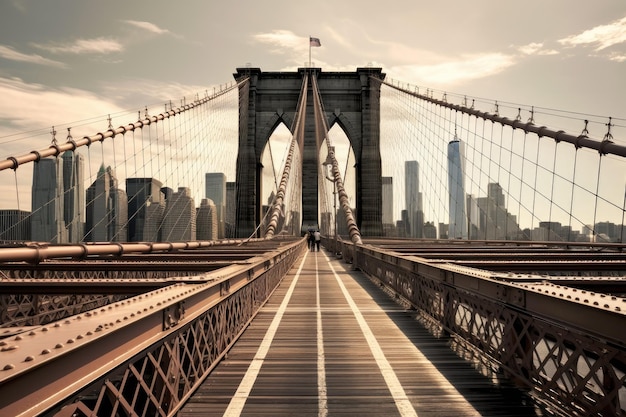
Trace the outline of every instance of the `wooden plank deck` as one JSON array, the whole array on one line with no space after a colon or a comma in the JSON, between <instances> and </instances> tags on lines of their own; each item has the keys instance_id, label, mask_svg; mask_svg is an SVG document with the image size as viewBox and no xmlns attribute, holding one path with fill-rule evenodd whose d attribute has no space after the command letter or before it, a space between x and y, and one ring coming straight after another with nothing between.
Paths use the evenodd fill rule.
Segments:
<instances>
[{"instance_id":1,"label":"wooden plank deck","mask_svg":"<svg viewBox=\"0 0 626 417\"><path fill-rule=\"evenodd\" d=\"M284 280L224 360L211 374L179 413L179 417L220 416L420 416L535 416L540 415L529 399L511 387L494 385L451 351L444 340L433 337L416 321L412 312L406 311L360 272L350 270L350 266L331 258L323 251L306 253Z\"/></svg>"}]
</instances>

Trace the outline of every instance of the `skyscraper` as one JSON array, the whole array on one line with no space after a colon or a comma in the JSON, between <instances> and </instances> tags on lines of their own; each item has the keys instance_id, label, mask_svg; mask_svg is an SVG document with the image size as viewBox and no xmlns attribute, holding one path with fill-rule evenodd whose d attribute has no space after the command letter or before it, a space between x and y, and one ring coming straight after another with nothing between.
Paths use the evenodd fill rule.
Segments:
<instances>
[{"instance_id":1,"label":"skyscraper","mask_svg":"<svg viewBox=\"0 0 626 417\"><path fill-rule=\"evenodd\" d=\"M417 161L405 161L405 201L407 213L407 219L409 223L408 228L410 235L409 237L415 237L419 238L423 237L423 214L421 193L419 191L419 165Z\"/></svg>"},{"instance_id":2,"label":"skyscraper","mask_svg":"<svg viewBox=\"0 0 626 417\"><path fill-rule=\"evenodd\" d=\"M109 167L105 168L103 163L99 170L97 178L87 190L85 240L96 242L127 241L128 200L125 192L118 188L118 181L113 170Z\"/></svg>"},{"instance_id":3,"label":"skyscraper","mask_svg":"<svg viewBox=\"0 0 626 417\"><path fill-rule=\"evenodd\" d=\"M177 192L172 193L166 200L166 208L163 220L162 234L161 239L164 241L187 241L196 240L196 210L194 201L191 195L191 190L186 187L179 187Z\"/></svg>"},{"instance_id":4,"label":"skyscraper","mask_svg":"<svg viewBox=\"0 0 626 417\"><path fill-rule=\"evenodd\" d=\"M465 205L466 201L464 183L464 146L456 136L448 145L448 180L449 202L449 238L468 238L468 233L466 225L466 212Z\"/></svg>"},{"instance_id":5,"label":"skyscraper","mask_svg":"<svg viewBox=\"0 0 626 417\"><path fill-rule=\"evenodd\" d=\"M205 197L212 200L216 206L218 225L218 237L221 238L225 237L225 228L226 194L226 176L222 173L205 173L205 179L206 183L205 186L206 193Z\"/></svg>"},{"instance_id":6,"label":"skyscraper","mask_svg":"<svg viewBox=\"0 0 626 417\"><path fill-rule=\"evenodd\" d=\"M226 182L226 195L225 218L225 237L235 237L236 208L236 182Z\"/></svg>"},{"instance_id":7,"label":"skyscraper","mask_svg":"<svg viewBox=\"0 0 626 417\"><path fill-rule=\"evenodd\" d=\"M62 154L63 165L62 172L63 196L63 217L67 231L67 236L68 242L75 243L83 240L85 219L85 199L84 176L84 158L79 154L73 151L67 151Z\"/></svg>"},{"instance_id":8,"label":"skyscraper","mask_svg":"<svg viewBox=\"0 0 626 417\"><path fill-rule=\"evenodd\" d=\"M393 216L393 177L382 177L382 221L383 225L393 225L394 221Z\"/></svg>"},{"instance_id":9,"label":"skyscraper","mask_svg":"<svg viewBox=\"0 0 626 417\"><path fill-rule=\"evenodd\" d=\"M508 212L505 203L505 195L500 183L489 183L487 189L488 193L487 197L480 197L476 199L479 211L480 219L480 227L479 234L482 239L494 239L498 240L505 239L519 239L523 238L523 234L518 225L516 216Z\"/></svg>"},{"instance_id":10,"label":"skyscraper","mask_svg":"<svg viewBox=\"0 0 626 417\"><path fill-rule=\"evenodd\" d=\"M156 179L152 178L126 178L126 189L128 197L128 241L159 241L158 238L165 206L164 196L161 191L162 183ZM147 237L146 235L146 226L150 229Z\"/></svg>"},{"instance_id":11,"label":"skyscraper","mask_svg":"<svg viewBox=\"0 0 626 417\"><path fill-rule=\"evenodd\" d=\"M60 158L44 158L33 164L32 206L31 225L31 240L38 241L56 243L67 243L67 236L65 228L64 216L63 179L63 160Z\"/></svg>"},{"instance_id":12,"label":"skyscraper","mask_svg":"<svg viewBox=\"0 0 626 417\"><path fill-rule=\"evenodd\" d=\"M154 242L162 241L162 227L166 206L165 200L161 192L161 196L150 196L148 200L145 204L145 209L143 223L143 227L135 232L140 234L137 235L139 241Z\"/></svg>"},{"instance_id":13,"label":"skyscraper","mask_svg":"<svg viewBox=\"0 0 626 417\"><path fill-rule=\"evenodd\" d=\"M201 200L201 204L197 211L196 224L197 232L196 232L198 240L218 240L217 225L217 214L215 205L212 200L206 198Z\"/></svg>"},{"instance_id":14,"label":"skyscraper","mask_svg":"<svg viewBox=\"0 0 626 417\"><path fill-rule=\"evenodd\" d=\"M31 235L30 212L16 209L4 209L0 211L0 241L22 241L31 240Z\"/></svg>"}]
</instances>

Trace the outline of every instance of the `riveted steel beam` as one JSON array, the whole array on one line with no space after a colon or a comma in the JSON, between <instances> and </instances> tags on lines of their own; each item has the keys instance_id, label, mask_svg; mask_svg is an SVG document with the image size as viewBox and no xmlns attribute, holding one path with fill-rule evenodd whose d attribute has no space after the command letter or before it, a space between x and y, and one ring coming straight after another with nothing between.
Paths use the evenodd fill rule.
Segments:
<instances>
[{"instance_id":1,"label":"riveted steel beam","mask_svg":"<svg viewBox=\"0 0 626 417\"><path fill-rule=\"evenodd\" d=\"M161 373L171 373L173 366L178 373L191 372L195 374L176 376L199 382L237 337L304 248L304 240L297 240L270 251L264 255L251 258L249 263L232 265L210 273L197 283L178 283L42 326L26 327L22 333L14 333L0 341L0 415L23 416L37 415L53 407L62 408L65 401L86 408L81 390L92 385L87 397L92 393L93 385L101 381L103 390L114 392L122 409L131 402L123 397L124 388L117 385L127 383L126 379L119 380L114 376L128 368L137 373L136 364L144 360L151 361L155 351L166 352L168 361L150 366L167 366ZM202 365L191 369L180 366L183 360L172 355L189 355L187 349L178 353L179 340L201 345L189 347L190 352L205 351L211 355L210 360L201 360ZM181 393L168 381L163 381L162 389L168 390L173 402L168 406L175 407ZM200 337L195 333L211 327L215 322L221 331ZM224 303L229 305L228 315L218 307ZM260 283L256 290L246 290L248 285L256 285ZM229 290L226 294L223 290L225 281ZM144 382L142 390L151 385ZM92 410L93 415L98 415L98 410Z\"/></svg>"}]
</instances>

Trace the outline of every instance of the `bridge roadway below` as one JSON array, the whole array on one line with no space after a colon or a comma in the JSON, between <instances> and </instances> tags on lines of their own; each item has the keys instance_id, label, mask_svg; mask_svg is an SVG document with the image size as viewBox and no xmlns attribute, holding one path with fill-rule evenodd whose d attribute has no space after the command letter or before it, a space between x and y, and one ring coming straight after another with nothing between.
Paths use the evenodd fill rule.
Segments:
<instances>
[{"instance_id":1,"label":"bridge roadway below","mask_svg":"<svg viewBox=\"0 0 626 417\"><path fill-rule=\"evenodd\" d=\"M535 416L540 414L530 398L512 386L484 377L468 362L457 356L449 347L449 339L433 337L416 319L415 312L404 308L361 272L352 270L351 265L341 262L325 252L307 252L298 261L223 360L212 372L179 412L178 417L223 416L515 416Z\"/></svg>"}]
</instances>

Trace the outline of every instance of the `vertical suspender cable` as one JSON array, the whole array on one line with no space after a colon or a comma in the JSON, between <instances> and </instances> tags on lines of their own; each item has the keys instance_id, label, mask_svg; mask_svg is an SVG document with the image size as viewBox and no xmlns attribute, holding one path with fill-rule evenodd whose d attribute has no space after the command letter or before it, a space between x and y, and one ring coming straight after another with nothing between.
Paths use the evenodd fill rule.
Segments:
<instances>
[{"instance_id":1,"label":"vertical suspender cable","mask_svg":"<svg viewBox=\"0 0 626 417\"><path fill-rule=\"evenodd\" d=\"M349 199L345 189L335 154L328 135L328 126L320 96L316 76L311 77L312 85L315 118L317 122L321 123L323 130L323 137L325 137L328 148L328 156L332 162L332 170L334 181L336 185L339 197L340 205L345 214L350 237L352 242L356 244L362 244L361 235L355 220L349 203Z\"/></svg>"},{"instance_id":2,"label":"vertical suspender cable","mask_svg":"<svg viewBox=\"0 0 626 417\"><path fill-rule=\"evenodd\" d=\"M306 116L306 108L308 84L308 76L305 72L301 89L300 96L296 113L291 131L294 132L291 139L290 146L283 170L280 183L271 210L270 219L265 236L267 238L271 238L275 235L286 192L287 184L289 180L296 144L302 142L302 137L304 133L304 123Z\"/></svg>"}]
</instances>

